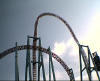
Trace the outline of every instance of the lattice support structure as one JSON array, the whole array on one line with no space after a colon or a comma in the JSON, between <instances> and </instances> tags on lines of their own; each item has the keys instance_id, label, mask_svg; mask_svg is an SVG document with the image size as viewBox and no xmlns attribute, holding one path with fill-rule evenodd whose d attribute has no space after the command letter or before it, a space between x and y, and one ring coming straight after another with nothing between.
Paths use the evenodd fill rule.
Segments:
<instances>
[{"instance_id":1,"label":"lattice support structure","mask_svg":"<svg viewBox=\"0 0 100 81\"><path fill-rule=\"evenodd\" d=\"M89 77L89 81L91 81L91 73L94 69L92 69L90 62L91 58L92 59L92 63L93 63L96 73L98 77L98 80L100 81L100 78L98 73L97 70L95 63L93 62L93 58L90 51L89 47L87 46L80 45L80 44L76 36L68 23L61 17L55 14L51 13L46 12L48 13L43 13L38 16L35 22L34 29L34 37L27 37L29 38L33 38L33 45L29 45L29 41L27 44L28 45L18 46L16 44L16 47L11 48L1 53L0 54L0 59L9 54L13 52L15 52L15 65L16 63L15 68L16 66L15 71L16 69L15 74L15 80L19 81L17 80L19 80L18 77L19 79L17 64L17 52L18 50L22 50L27 49L26 64L26 75L24 76L27 76L27 70L28 66L29 68L31 67L29 55L30 55L29 52L30 49L32 49L33 53L32 57L33 67L33 75L34 76L29 78L31 79L30 80L32 80L31 78L34 78L33 79L34 80L32 81L36 81L37 77L37 73L36 70L37 72L36 66L37 68L36 63L37 63L36 60L36 50L39 50L39 57L37 57L41 60L38 60L38 81L41 79L39 79L40 77L40 70L39 70L41 66L43 67L41 68L44 68L43 64L42 60L43 62L43 58L41 58L42 56L42 52L46 53L50 55L50 53L52 57L60 63L67 73L70 79L70 81L75 81L74 77L73 70L69 68L63 60L58 56L54 53L53 53L42 47L41 48L41 44L39 42L39 46L37 46L37 35L38 37L37 32L38 34L37 30L39 19L44 16L52 16L62 21L66 26L70 32L77 45L79 46L79 51L80 67L80 71L81 81L83 80L82 73L85 69L86 69L88 77ZM88 59L85 52L83 48L83 47L87 47L88 51ZM82 58L85 66L83 69L82 64ZM50 77L51 71L50 69L49 69L50 74L49 75L49 79L51 76ZM49 64L49 68L50 68L53 66L50 66L50 64L52 65L50 62ZM45 76L45 73L46 72L43 72L44 74L43 76ZM45 77L44 78L44 81L46 80ZM28 74L31 75L31 73ZM27 80L27 79L28 78L24 79ZM38 40L40 41L40 39ZM42 65L41 64L42 62ZM42 70L44 71L43 69Z\"/></svg>"},{"instance_id":2,"label":"lattice support structure","mask_svg":"<svg viewBox=\"0 0 100 81\"><path fill-rule=\"evenodd\" d=\"M19 51L20 50L27 49L28 46L28 48L33 50L33 54L32 58L33 62L33 81L36 81L37 73L36 72L37 68L36 70L36 63L35 65L36 61L36 51L37 49L48 54L49 54L49 51L47 49L40 47L37 46L37 40L35 39L33 39L33 45L31 46L23 45L25 46L19 46L17 47ZM51 13L43 13L39 15L36 20L35 23L34 28L35 26L34 33L34 38L37 38L38 34L37 36L37 28L39 19L44 16L52 16L62 21L66 26L70 32L72 36L77 44L78 46L79 44L79 42L74 33L69 24L61 17L55 14ZM58 61L63 67L67 73L70 78L71 81L75 81L74 76L72 69L71 69L67 66L63 60L54 53L52 53L52 57ZM9 49L8 50L3 52L2 54L1 52L0 58L1 58L9 54L10 53L15 51L16 47Z\"/></svg>"},{"instance_id":3,"label":"lattice support structure","mask_svg":"<svg viewBox=\"0 0 100 81\"><path fill-rule=\"evenodd\" d=\"M5 52L0 53L0 59L1 59L10 54L11 54L17 50L16 49L18 50L17 51L24 50L28 49L26 48L33 49L35 47L32 45L27 45L29 46L25 45L21 45L23 46L18 46L16 47L18 48L14 47L4 51ZM60 63L65 70L71 80L70 81L75 81L74 77L71 76L74 76L73 72L72 72L68 66L69 65L65 65L67 64L58 56L56 56L58 55L52 52L52 56L56 61ZM49 51L46 49L42 47L37 46L36 48L37 50L41 50L43 52L47 54L49 54ZM73 79L71 79L71 78L72 78Z\"/></svg>"},{"instance_id":4,"label":"lattice support structure","mask_svg":"<svg viewBox=\"0 0 100 81\"><path fill-rule=\"evenodd\" d=\"M46 81L46 78L44 65L43 56L42 51L39 50L39 56L38 63L39 65L39 61L40 62L42 68L43 80L44 81ZM41 47L41 39L39 37L39 47ZM40 75L39 71L40 73L40 67L38 64L39 69L38 68L39 73L38 71L39 75ZM40 76L38 78L40 81ZM41 60L41 63L40 61Z\"/></svg>"},{"instance_id":5,"label":"lattice support structure","mask_svg":"<svg viewBox=\"0 0 100 81\"><path fill-rule=\"evenodd\" d=\"M80 77L81 81L85 81L83 79L83 72L86 68L86 70L88 77L89 81L92 81L92 75L91 74L93 70L96 71L97 76L99 81L100 81L100 77L98 72L97 69L97 68L93 60L93 58L91 54L91 52L88 46L80 45L79 48L79 52L80 66ZM86 55L85 58L87 58L87 59L84 59L84 54L85 56L86 54L86 53L83 48L84 47L86 47L88 52L87 56L88 55L88 58L87 57ZM83 68L82 58L84 63L85 66ZM91 67L91 61L92 63L94 66L95 67Z\"/></svg>"},{"instance_id":6,"label":"lattice support structure","mask_svg":"<svg viewBox=\"0 0 100 81\"><path fill-rule=\"evenodd\" d=\"M26 57L26 61L25 74L25 81L27 81L28 76L27 75L29 71L29 81L32 81L31 70L31 65L30 54L30 50L28 46L27 48ZM31 45L30 44L29 35L27 38L27 46Z\"/></svg>"},{"instance_id":7,"label":"lattice support structure","mask_svg":"<svg viewBox=\"0 0 100 81\"><path fill-rule=\"evenodd\" d=\"M51 81L51 70L52 68L53 80L56 81L56 79L54 69L52 58L52 55L50 47L48 49L49 53L50 51L49 56L49 81Z\"/></svg>"}]
</instances>

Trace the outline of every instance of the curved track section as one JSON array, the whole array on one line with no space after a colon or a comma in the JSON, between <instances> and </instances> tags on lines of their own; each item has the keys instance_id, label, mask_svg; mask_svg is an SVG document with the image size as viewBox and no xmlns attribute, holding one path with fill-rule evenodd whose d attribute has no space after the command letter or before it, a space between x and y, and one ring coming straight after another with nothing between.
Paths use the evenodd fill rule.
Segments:
<instances>
[{"instance_id":1,"label":"curved track section","mask_svg":"<svg viewBox=\"0 0 100 81\"><path fill-rule=\"evenodd\" d=\"M1 53L0 54L0 59L1 59L9 54L10 54L16 51L16 49L19 50L31 49L35 48L31 45L21 45L23 46L19 46L11 48ZM58 56L54 53L52 53L52 57L60 63L67 73L70 78L72 78L72 74L69 68L63 60ZM49 51L47 49L40 47L37 46L35 49L39 50L47 54L49 54Z\"/></svg>"},{"instance_id":2,"label":"curved track section","mask_svg":"<svg viewBox=\"0 0 100 81\"><path fill-rule=\"evenodd\" d=\"M53 13L50 13L46 12L48 13L43 13L38 16L36 22L35 23L34 36L35 37L37 37L37 31L38 23L40 18L46 16L52 16L62 21L66 26L70 32L73 38L79 47L80 47L80 44L78 40L71 27L67 22L68 21L66 21L61 17ZM83 58L86 64L87 66L88 64L88 60L85 52L84 49L81 49ZM38 41L34 41L33 45L36 46L36 42ZM35 50L34 49L34 51L35 51Z\"/></svg>"},{"instance_id":3,"label":"curved track section","mask_svg":"<svg viewBox=\"0 0 100 81\"><path fill-rule=\"evenodd\" d=\"M66 26L70 32L76 43L79 45L79 42L73 31L70 26L67 22L68 21L66 21L61 17L55 14L51 13L44 13L40 14L37 18L37 19L35 23L34 36L35 37L37 37L37 31L38 23L40 18L46 16L51 16L55 17L63 22Z\"/></svg>"},{"instance_id":4,"label":"curved track section","mask_svg":"<svg viewBox=\"0 0 100 81\"><path fill-rule=\"evenodd\" d=\"M69 24L61 17L55 14L51 13L43 13L41 14L37 17L37 18L35 22L35 26L33 27L35 27L34 32L34 37L38 38L37 37L37 31L38 23L40 18L46 16L52 16L62 21L66 26L70 32L72 36L77 44L78 46L79 44L79 42L74 33ZM35 74L33 74L33 78L34 81L36 77L36 65L33 65L33 73L35 72ZM36 59L35 60L34 58L36 58L36 53L36 49L33 49L33 56L33 61L36 62ZM33 46L36 47L37 40L33 40Z\"/></svg>"}]
</instances>

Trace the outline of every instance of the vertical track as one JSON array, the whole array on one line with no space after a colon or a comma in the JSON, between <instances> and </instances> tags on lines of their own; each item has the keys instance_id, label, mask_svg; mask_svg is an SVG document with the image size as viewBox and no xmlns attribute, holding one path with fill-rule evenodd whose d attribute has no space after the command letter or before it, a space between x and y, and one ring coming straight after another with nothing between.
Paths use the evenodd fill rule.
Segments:
<instances>
[{"instance_id":1,"label":"vertical track","mask_svg":"<svg viewBox=\"0 0 100 81\"><path fill-rule=\"evenodd\" d=\"M34 46L33 51L33 81L37 81L36 80L37 75L36 72L37 74L36 69L37 71L36 66L36 62L35 64L36 60L36 48L37 40L33 39L33 48ZM37 28L36 27L38 23L38 21L36 21L35 24L34 37L37 38ZM38 20L38 19L37 18L37 20Z\"/></svg>"},{"instance_id":2,"label":"vertical track","mask_svg":"<svg viewBox=\"0 0 100 81\"><path fill-rule=\"evenodd\" d=\"M36 60L36 50L37 49L33 48L33 81L36 81L36 76L37 78L36 71L36 62L35 64ZM35 42L33 45L35 46Z\"/></svg>"}]
</instances>

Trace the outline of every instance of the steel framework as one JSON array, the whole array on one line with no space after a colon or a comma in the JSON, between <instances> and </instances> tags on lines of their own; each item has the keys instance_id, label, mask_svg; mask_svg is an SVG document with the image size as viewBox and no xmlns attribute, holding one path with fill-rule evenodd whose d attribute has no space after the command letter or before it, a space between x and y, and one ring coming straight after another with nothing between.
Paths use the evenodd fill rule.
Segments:
<instances>
[{"instance_id":1,"label":"steel framework","mask_svg":"<svg viewBox=\"0 0 100 81\"><path fill-rule=\"evenodd\" d=\"M80 66L80 75L81 81L83 81L83 74L82 74L85 69L86 69L89 81L92 81L92 77L91 74L94 70L96 73L99 81L100 81L100 78L96 65L95 65L93 57L89 48L89 46L81 45L79 45L79 52ZM84 58L83 53L86 54L85 50L84 52L84 47L87 48L88 54L87 52L88 57L87 60L88 58L87 62ZM83 61L85 66L83 68L82 64L83 66L82 59L83 57ZM91 66L91 60L92 62L92 64L95 66L93 67Z\"/></svg>"},{"instance_id":2,"label":"steel framework","mask_svg":"<svg viewBox=\"0 0 100 81\"><path fill-rule=\"evenodd\" d=\"M51 71L52 69L53 79L55 81L56 81L54 70L53 66L52 57L60 63L63 67L67 73L70 79L70 81L75 81L75 80L72 68L69 68L61 58L55 54L56 53L51 52L50 47L47 49L43 48L41 45L41 40L42 39L38 38L37 31L38 24L41 17L48 16L52 16L62 21L66 26L70 32L75 41L79 48L79 52L80 66L80 77L81 81L83 80L82 75L83 77L82 72L86 69L88 77L89 77L89 81L93 80L91 78L91 73L94 69L96 71L98 78L99 81L100 81L100 78L98 73L97 68L94 62L93 63L93 58L91 54L90 50L88 46L81 45L75 35L69 24L61 17L55 14L51 13L44 13L40 14L37 18L35 22L34 29L35 27L34 32L34 37L32 37L28 36L27 39L27 45L17 46L17 42L16 45L16 46L5 51L1 53L0 54L0 59L9 54L13 52L15 52L15 80L18 81L19 81L19 77L18 62L17 57L18 59L18 51L21 50L25 50L25 49L27 50L26 59L25 77L25 81L27 81L27 75L29 70L29 80L32 81L30 80L36 81L37 79L37 63L38 65L38 81L40 80L40 69L42 66L43 80L46 81L45 72L43 60L43 56L42 52L47 53L45 54L49 54L49 81L51 81ZM88 58L83 48L84 47L86 47L88 50ZM30 59L30 50L31 48L33 52L32 57L32 62ZM36 50L40 51L38 53L38 63L36 60L37 56L36 58ZM30 45L30 38L34 39L33 40L33 45ZM84 69L83 67L82 69L82 58L85 65ZM94 64L93 70L90 63L90 60L92 60L93 66ZM33 67L32 71L31 70L31 62ZM39 41L39 46L37 46L37 41ZM33 70L33 73L30 72L32 72Z\"/></svg>"}]
</instances>

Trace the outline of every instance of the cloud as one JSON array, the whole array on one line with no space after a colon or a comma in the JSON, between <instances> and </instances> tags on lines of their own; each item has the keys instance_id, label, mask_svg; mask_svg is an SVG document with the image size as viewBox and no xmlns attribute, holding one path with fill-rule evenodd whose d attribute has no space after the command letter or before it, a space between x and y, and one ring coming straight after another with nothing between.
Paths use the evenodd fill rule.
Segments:
<instances>
[{"instance_id":1,"label":"cloud","mask_svg":"<svg viewBox=\"0 0 100 81\"><path fill-rule=\"evenodd\" d=\"M78 53L78 47L76 43L73 38L70 38L67 42L66 44L67 48L66 48L69 55L72 56L77 57ZM70 48L70 52L69 50Z\"/></svg>"},{"instance_id":2,"label":"cloud","mask_svg":"<svg viewBox=\"0 0 100 81\"><path fill-rule=\"evenodd\" d=\"M76 43L74 42L73 38L70 38L67 42L61 41L63 42L55 42L54 47L52 51L57 54L59 55L63 55L65 53L69 54L71 56L75 56L75 58L78 54L78 47Z\"/></svg>"},{"instance_id":3,"label":"cloud","mask_svg":"<svg viewBox=\"0 0 100 81\"><path fill-rule=\"evenodd\" d=\"M66 43L64 42L58 42L60 43L56 42L55 41L54 47L52 51L57 54L59 55L63 55L66 51Z\"/></svg>"}]
</instances>

